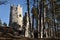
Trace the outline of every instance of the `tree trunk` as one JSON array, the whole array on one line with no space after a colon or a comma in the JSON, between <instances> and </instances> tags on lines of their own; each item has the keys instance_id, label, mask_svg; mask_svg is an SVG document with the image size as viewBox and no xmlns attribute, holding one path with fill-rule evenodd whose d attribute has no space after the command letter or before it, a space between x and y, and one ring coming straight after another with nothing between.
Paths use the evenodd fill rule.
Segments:
<instances>
[{"instance_id":1,"label":"tree trunk","mask_svg":"<svg viewBox=\"0 0 60 40\"><path fill-rule=\"evenodd\" d=\"M31 38L31 24L30 13L30 0L27 0L27 8L28 12L29 22L29 32Z\"/></svg>"},{"instance_id":2,"label":"tree trunk","mask_svg":"<svg viewBox=\"0 0 60 40\"><path fill-rule=\"evenodd\" d=\"M32 15L32 38L34 38L34 15Z\"/></svg>"}]
</instances>

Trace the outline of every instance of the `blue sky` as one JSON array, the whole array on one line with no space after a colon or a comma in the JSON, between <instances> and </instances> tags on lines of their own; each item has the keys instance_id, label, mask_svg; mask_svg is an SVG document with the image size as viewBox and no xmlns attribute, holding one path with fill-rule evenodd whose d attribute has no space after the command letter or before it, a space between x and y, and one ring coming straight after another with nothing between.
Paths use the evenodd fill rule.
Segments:
<instances>
[{"instance_id":1,"label":"blue sky","mask_svg":"<svg viewBox=\"0 0 60 40\"><path fill-rule=\"evenodd\" d=\"M15 4L16 5L20 4L23 8L23 15L26 11L26 0L9 0L8 4L7 2L6 5L0 5L0 17L2 21L3 22L7 22L5 23L9 24L9 18L10 14L9 16L10 12L10 4Z\"/></svg>"}]
</instances>

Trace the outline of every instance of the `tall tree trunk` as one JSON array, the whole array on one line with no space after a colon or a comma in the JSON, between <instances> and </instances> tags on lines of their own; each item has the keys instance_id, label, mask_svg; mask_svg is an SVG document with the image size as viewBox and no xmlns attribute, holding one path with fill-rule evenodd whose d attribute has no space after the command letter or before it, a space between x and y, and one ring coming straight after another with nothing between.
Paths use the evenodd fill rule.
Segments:
<instances>
[{"instance_id":1,"label":"tall tree trunk","mask_svg":"<svg viewBox=\"0 0 60 40\"><path fill-rule=\"evenodd\" d=\"M42 17L41 18L42 10L42 0L40 2L40 21L41 33L41 39L43 37L42 28L42 21L41 23Z\"/></svg>"},{"instance_id":2,"label":"tall tree trunk","mask_svg":"<svg viewBox=\"0 0 60 40\"><path fill-rule=\"evenodd\" d=\"M52 31L53 29L53 35L52 33L53 37L55 35L54 31L55 33L55 11L54 2L55 1L51 0L50 1L51 10L50 10L52 15L53 25Z\"/></svg>"},{"instance_id":3,"label":"tall tree trunk","mask_svg":"<svg viewBox=\"0 0 60 40\"><path fill-rule=\"evenodd\" d=\"M27 0L27 8L28 12L29 22L29 32L31 38L31 24L30 13L30 0Z\"/></svg>"},{"instance_id":4,"label":"tall tree trunk","mask_svg":"<svg viewBox=\"0 0 60 40\"><path fill-rule=\"evenodd\" d=\"M53 25L53 33L54 31L53 36L55 36L55 25L56 27L55 22L55 5L54 1L50 0L53 2L51 2L52 8L52 13Z\"/></svg>"},{"instance_id":5,"label":"tall tree trunk","mask_svg":"<svg viewBox=\"0 0 60 40\"><path fill-rule=\"evenodd\" d=\"M32 38L34 38L34 15L32 15Z\"/></svg>"},{"instance_id":6,"label":"tall tree trunk","mask_svg":"<svg viewBox=\"0 0 60 40\"><path fill-rule=\"evenodd\" d=\"M44 3L43 0L40 1L40 15L42 15L40 16L42 18L40 19L41 25L40 26L41 26L41 38L43 38L44 35ZM41 16L42 16L42 17Z\"/></svg>"},{"instance_id":7,"label":"tall tree trunk","mask_svg":"<svg viewBox=\"0 0 60 40\"><path fill-rule=\"evenodd\" d=\"M40 39L41 37L41 12L39 15L39 27ZM39 12L40 12L40 11L39 10Z\"/></svg>"},{"instance_id":8,"label":"tall tree trunk","mask_svg":"<svg viewBox=\"0 0 60 40\"><path fill-rule=\"evenodd\" d=\"M40 22L41 18L39 21L39 15L40 17L39 10L39 0L37 0L37 26L38 38L40 38L40 24L39 26Z\"/></svg>"},{"instance_id":9,"label":"tall tree trunk","mask_svg":"<svg viewBox=\"0 0 60 40\"><path fill-rule=\"evenodd\" d=\"M54 18L53 17L54 21L54 36L56 36L55 31L56 33L56 25L55 18L56 20L55 13L55 9L56 5L55 2L56 4L55 0L53 3L53 7L54 13L53 12Z\"/></svg>"},{"instance_id":10,"label":"tall tree trunk","mask_svg":"<svg viewBox=\"0 0 60 40\"><path fill-rule=\"evenodd\" d=\"M44 0L42 3L42 12L43 18L42 16L43 20L43 38L44 36L44 30L45 28L44 19L45 21L44 16Z\"/></svg>"}]
</instances>

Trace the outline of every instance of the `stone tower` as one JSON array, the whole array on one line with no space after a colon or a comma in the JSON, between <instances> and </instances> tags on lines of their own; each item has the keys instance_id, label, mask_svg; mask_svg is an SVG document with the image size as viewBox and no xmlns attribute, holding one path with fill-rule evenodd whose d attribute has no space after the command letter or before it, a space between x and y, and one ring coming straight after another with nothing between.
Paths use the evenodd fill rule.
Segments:
<instances>
[{"instance_id":1,"label":"stone tower","mask_svg":"<svg viewBox=\"0 0 60 40\"><path fill-rule=\"evenodd\" d=\"M18 24L19 24L21 28L19 28L20 31L22 28L23 17L22 14L22 8L19 4L17 8L18 20Z\"/></svg>"},{"instance_id":2,"label":"stone tower","mask_svg":"<svg viewBox=\"0 0 60 40\"><path fill-rule=\"evenodd\" d=\"M22 19L23 21L22 12L22 7L20 5L16 6L15 5L11 5L10 8L10 17L9 26L10 26L16 29L22 30Z\"/></svg>"}]
</instances>

